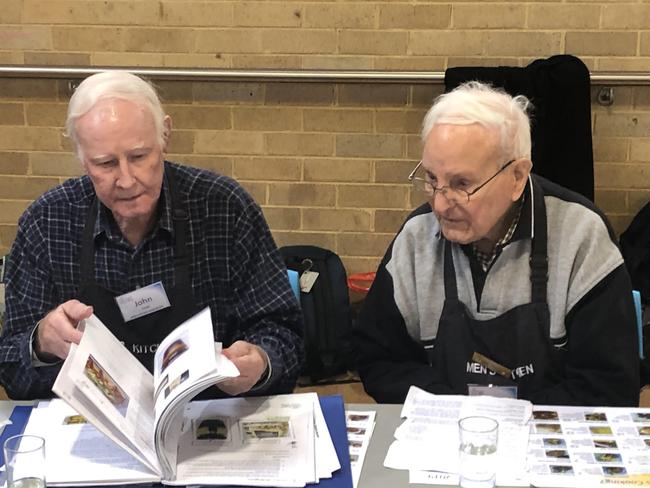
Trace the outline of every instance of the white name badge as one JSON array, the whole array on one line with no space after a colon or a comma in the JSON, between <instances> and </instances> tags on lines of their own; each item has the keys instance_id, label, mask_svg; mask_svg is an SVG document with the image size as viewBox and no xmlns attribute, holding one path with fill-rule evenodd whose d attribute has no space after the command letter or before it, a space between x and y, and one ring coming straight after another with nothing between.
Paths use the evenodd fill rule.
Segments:
<instances>
[{"instance_id":1,"label":"white name badge","mask_svg":"<svg viewBox=\"0 0 650 488\"><path fill-rule=\"evenodd\" d=\"M157 282L122 295L115 298L116 301L125 322L130 321L171 306L163 286L162 282Z\"/></svg>"}]
</instances>

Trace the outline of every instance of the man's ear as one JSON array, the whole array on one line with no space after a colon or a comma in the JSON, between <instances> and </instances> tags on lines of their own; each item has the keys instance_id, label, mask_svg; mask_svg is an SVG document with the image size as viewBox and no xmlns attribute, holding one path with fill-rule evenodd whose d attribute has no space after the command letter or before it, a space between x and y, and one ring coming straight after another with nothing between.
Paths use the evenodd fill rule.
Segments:
<instances>
[{"instance_id":1,"label":"man's ear","mask_svg":"<svg viewBox=\"0 0 650 488\"><path fill-rule=\"evenodd\" d=\"M163 145L162 149L164 153L168 153L169 143L171 138L172 120L169 115L165 115L163 122Z\"/></svg>"},{"instance_id":2,"label":"man's ear","mask_svg":"<svg viewBox=\"0 0 650 488\"><path fill-rule=\"evenodd\" d=\"M532 169L532 161L527 158L520 158L513 163L514 188L513 189L512 201L515 201L519 199L524 190L530 173Z\"/></svg>"}]
</instances>

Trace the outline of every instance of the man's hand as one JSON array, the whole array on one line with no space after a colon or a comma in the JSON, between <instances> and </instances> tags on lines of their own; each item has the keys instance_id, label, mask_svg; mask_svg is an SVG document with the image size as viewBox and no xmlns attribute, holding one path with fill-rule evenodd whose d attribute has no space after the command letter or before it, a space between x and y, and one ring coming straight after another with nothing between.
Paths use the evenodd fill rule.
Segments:
<instances>
[{"instance_id":1,"label":"man's hand","mask_svg":"<svg viewBox=\"0 0 650 488\"><path fill-rule=\"evenodd\" d=\"M62 359L66 358L69 352L71 343L78 344L82 337L82 333L76 329L78 322L91 316L93 312L93 308L76 300L70 300L60 305L46 315L40 322L37 331L36 350L34 351L39 357L47 355L55 356Z\"/></svg>"},{"instance_id":2,"label":"man's hand","mask_svg":"<svg viewBox=\"0 0 650 488\"><path fill-rule=\"evenodd\" d=\"M266 354L259 347L245 341L235 341L230 347L222 349L222 353L236 365L240 372L240 376L226 380L216 386L229 395L237 395L248 391L257 383L268 366Z\"/></svg>"}]
</instances>

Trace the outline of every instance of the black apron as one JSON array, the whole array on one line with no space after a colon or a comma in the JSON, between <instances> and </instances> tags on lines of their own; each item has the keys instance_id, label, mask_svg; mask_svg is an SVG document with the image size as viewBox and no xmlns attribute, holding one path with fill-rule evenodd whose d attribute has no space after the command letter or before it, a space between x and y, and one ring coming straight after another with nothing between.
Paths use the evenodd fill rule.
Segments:
<instances>
[{"instance_id":1,"label":"black apron","mask_svg":"<svg viewBox=\"0 0 650 488\"><path fill-rule=\"evenodd\" d=\"M542 191L536 184L533 190L534 201L531 208L540 210L534 213L534 233L530 258L532 302L514 308L493 319L487 320L476 320L471 317L466 307L458 298L456 276L450 241L445 241L444 258L444 275L445 299L434 348L429 350L429 357L440 382L449 386L454 394L468 394L468 384L504 386L517 386L519 398L528 398L531 393L556 384L563 377L564 363L564 351L556 348L550 337L550 316L547 301L547 242L546 211ZM481 364L471 360L475 351L513 371L508 378L495 373Z\"/></svg>"},{"instance_id":2,"label":"black apron","mask_svg":"<svg viewBox=\"0 0 650 488\"><path fill-rule=\"evenodd\" d=\"M175 193L171 178L167 178L171 203L175 241L174 254L174 283L162 282L171 306L141 317L125 322L115 299L119 294L104 287L95 282L94 247L93 235L99 202L96 197L88 212L82 239L81 262L81 283L78 299L83 303L93 306L94 313L125 346L149 371L153 373L153 362L155 351L162 340L173 330L183 322L200 311L199 307L195 305L191 290L190 271L190 261L186 243L189 216L181 204L180 194Z\"/></svg>"}]
</instances>

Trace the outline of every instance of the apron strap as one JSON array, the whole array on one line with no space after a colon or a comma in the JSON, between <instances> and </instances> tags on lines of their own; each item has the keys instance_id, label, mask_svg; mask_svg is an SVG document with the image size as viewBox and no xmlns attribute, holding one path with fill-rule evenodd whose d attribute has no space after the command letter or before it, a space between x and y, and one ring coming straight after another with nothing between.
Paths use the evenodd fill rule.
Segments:
<instances>
[{"instance_id":1,"label":"apron strap","mask_svg":"<svg viewBox=\"0 0 650 488\"><path fill-rule=\"evenodd\" d=\"M187 251L186 240L189 218L188 212L183 206L181 197L172 183L172 178L168 178L165 172L165 179L168 184L171 202L173 224L174 230L174 271L176 284L190 286L190 259ZM82 243L80 261L81 288L95 281L94 266L94 241L93 236L98 209L98 200L95 195L88 211L82 237Z\"/></svg>"},{"instance_id":2,"label":"apron strap","mask_svg":"<svg viewBox=\"0 0 650 488\"><path fill-rule=\"evenodd\" d=\"M531 184L533 224L533 229L534 233L531 245L530 267L531 271L530 277L531 283L531 297L533 303L547 303L548 258L547 255L547 226L546 209L542 190L532 177Z\"/></svg>"},{"instance_id":3,"label":"apron strap","mask_svg":"<svg viewBox=\"0 0 650 488\"><path fill-rule=\"evenodd\" d=\"M457 285L455 269L450 241L443 237L444 241L444 258L443 279L445 291L445 298L458 299L457 290Z\"/></svg>"}]
</instances>

